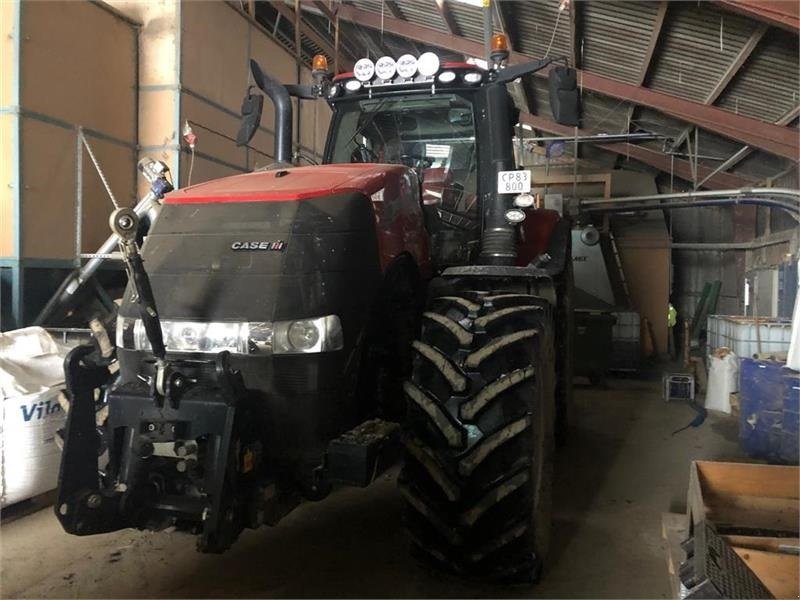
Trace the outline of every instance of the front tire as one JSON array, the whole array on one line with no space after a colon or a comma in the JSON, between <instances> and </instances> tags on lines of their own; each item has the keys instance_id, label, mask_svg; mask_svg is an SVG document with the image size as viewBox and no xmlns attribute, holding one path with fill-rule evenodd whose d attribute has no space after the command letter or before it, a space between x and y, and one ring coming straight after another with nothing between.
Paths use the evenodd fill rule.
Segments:
<instances>
[{"instance_id":1,"label":"front tire","mask_svg":"<svg viewBox=\"0 0 800 600\"><path fill-rule=\"evenodd\" d=\"M435 298L423 316L422 338L413 344L416 353L411 380L403 386L409 402L405 433L405 463L398 483L406 502L406 522L414 553L427 561L458 573L505 581L535 581L539 576L549 543L554 425L553 327L550 304L529 294L476 292Z\"/></svg>"}]
</instances>

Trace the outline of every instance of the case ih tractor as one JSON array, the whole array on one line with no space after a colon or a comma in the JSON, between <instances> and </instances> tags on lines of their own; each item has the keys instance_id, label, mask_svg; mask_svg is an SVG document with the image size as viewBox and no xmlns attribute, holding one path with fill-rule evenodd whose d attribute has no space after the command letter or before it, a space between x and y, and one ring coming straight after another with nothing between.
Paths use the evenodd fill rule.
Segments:
<instances>
[{"instance_id":1,"label":"case ih tractor","mask_svg":"<svg viewBox=\"0 0 800 600\"><path fill-rule=\"evenodd\" d=\"M448 570L506 581L536 579L547 549L554 436L563 423L570 394L570 225L555 212L535 206L530 194L530 171L516 171L511 141L518 116L505 84L546 65L541 62L506 67L503 39L498 37L490 70L465 63L441 64L435 54L358 61L353 72L329 78L323 56L315 59L313 86L279 85L251 62L255 82L275 104L275 163L266 169L191 186L169 194L139 253L135 212L120 208L110 218L127 264L129 282L116 321L116 348L111 355L87 344L72 351L65 364L71 406L65 431L56 513L66 532L82 536L126 528L158 530L171 526L197 535L200 551L224 552L244 529L274 524L301 501L322 499L336 485L366 486L404 453L399 488L406 501L405 520L415 554ZM322 166L291 166L292 97L326 99L333 113ZM251 139L260 119L263 97L249 92L243 104L242 143Z\"/></svg>"}]
</instances>

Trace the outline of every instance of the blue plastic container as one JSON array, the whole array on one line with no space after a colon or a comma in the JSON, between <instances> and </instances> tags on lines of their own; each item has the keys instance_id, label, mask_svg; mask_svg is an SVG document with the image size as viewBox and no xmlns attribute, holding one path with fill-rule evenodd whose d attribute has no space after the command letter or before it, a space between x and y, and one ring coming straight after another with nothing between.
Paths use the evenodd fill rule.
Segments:
<instances>
[{"instance_id":1,"label":"blue plastic container","mask_svg":"<svg viewBox=\"0 0 800 600\"><path fill-rule=\"evenodd\" d=\"M739 435L741 447L751 457L765 459L771 462L794 464L800 462L800 441L797 436L800 425L800 373L788 369L780 362L743 358L740 365L740 410Z\"/></svg>"}]
</instances>

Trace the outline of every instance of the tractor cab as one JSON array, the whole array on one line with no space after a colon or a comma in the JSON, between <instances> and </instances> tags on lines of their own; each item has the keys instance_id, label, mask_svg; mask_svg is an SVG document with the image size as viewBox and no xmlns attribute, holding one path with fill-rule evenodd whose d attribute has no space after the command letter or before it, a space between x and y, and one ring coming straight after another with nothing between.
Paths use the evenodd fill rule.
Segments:
<instances>
[{"instance_id":1,"label":"tractor cab","mask_svg":"<svg viewBox=\"0 0 800 600\"><path fill-rule=\"evenodd\" d=\"M430 238L435 265L465 264L475 255L480 237L478 217L479 169L476 123L476 90L485 75L480 68L465 64L445 64L437 77L418 77L418 81L401 78L396 84L390 80L366 87L351 74L336 77L327 95L334 112L325 157L327 163L365 163L400 164L413 169L420 185L420 197ZM442 75L447 83L441 84Z\"/></svg>"},{"instance_id":2,"label":"tractor cab","mask_svg":"<svg viewBox=\"0 0 800 600\"><path fill-rule=\"evenodd\" d=\"M366 58L357 61L352 72L340 74L328 81L318 73L319 89L334 111L324 157L325 163L364 163L401 164L414 170L420 185L420 197L431 242L432 261L437 268L474 262L479 252L480 238L479 199L481 194L494 193L495 180L489 177L480 178L478 173L490 171L489 146L494 146L510 158L514 124L518 114L503 85L492 85L498 79L496 70L487 70L466 62L442 63L434 52L426 52L418 58L408 54L396 60L385 56L374 62ZM487 114L490 87L501 93L502 111L494 114ZM496 67L503 66L507 55L503 38L497 35L494 57ZM483 138L487 149L479 152Z\"/></svg>"}]
</instances>

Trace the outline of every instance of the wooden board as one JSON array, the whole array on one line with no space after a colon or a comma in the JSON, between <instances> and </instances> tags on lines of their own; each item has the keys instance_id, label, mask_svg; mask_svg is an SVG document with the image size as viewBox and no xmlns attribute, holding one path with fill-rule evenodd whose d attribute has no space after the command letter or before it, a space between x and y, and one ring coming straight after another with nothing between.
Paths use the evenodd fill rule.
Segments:
<instances>
[{"instance_id":1,"label":"wooden board","mask_svg":"<svg viewBox=\"0 0 800 600\"><path fill-rule=\"evenodd\" d=\"M183 93L181 97L181 123L188 120L203 127L194 127L194 131L198 138L196 147L198 151L246 170L247 162L245 148L237 146L234 140L236 136L240 123L239 119L217 109L207 103L188 94ZM185 174L182 168L182 179Z\"/></svg>"},{"instance_id":2,"label":"wooden board","mask_svg":"<svg viewBox=\"0 0 800 600\"><path fill-rule=\"evenodd\" d=\"M16 184L16 164L12 158L16 143L17 128L18 119L16 115L10 114L0 114L0 147L2 151L3 157L0 161L0 257L12 257L15 251L14 244L15 235L14 230L14 206L17 193Z\"/></svg>"},{"instance_id":3,"label":"wooden board","mask_svg":"<svg viewBox=\"0 0 800 600\"><path fill-rule=\"evenodd\" d=\"M687 504L694 523L707 518L723 529L732 527L779 531L796 534L800 520L800 468L789 466L697 461L692 464Z\"/></svg>"},{"instance_id":4,"label":"wooden board","mask_svg":"<svg viewBox=\"0 0 800 600\"><path fill-rule=\"evenodd\" d=\"M16 2L0 2L0 109L16 105L17 87L18 83L17 72L16 42L18 37L16 30L16 16L20 5Z\"/></svg>"},{"instance_id":5,"label":"wooden board","mask_svg":"<svg viewBox=\"0 0 800 600\"><path fill-rule=\"evenodd\" d=\"M22 253L24 257L70 259L75 257L76 181L76 135L74 131L24 117L21 121L22 149L21 163L22 191ZM94 252L109 235L108 218L113 206L88 156L84 150L83 175L83 252ZM120 205L133 204L135 154L134 150L90 137L89 142Z\"/></svg>"},{"instance_id":6,"label":"wooden board","mask_svg":"<svg viewBox=\"0 0 800 600\"><path fill-rule=\"evenodd\" d=\"M734 547L734 551L745 561L748 566L776 598L800 598L800 556L738 547Z\"/></svg>"},{"instance_id":7,"label":"wooden board","mask_svg":"<svg viewBox=\"0 0 800 600\"><path fill-rule=\"evenodd\" d=\"M757 496L800 500L800 469L795 466L771 465L705 461L695 461L703 491L719 495L736 495Z\"/></svg>"},{"instance_id":8,"label":"wooden board","mask_svg":"<svg viewBox=\"0 0 800 600\"><path fill-rule=\"evenodd\" d=\"M192 177L192 184L195 184L214 179L241 174L241 172L226 167L217 163L209 161L196 156ZM190 156L183 154L181 156L181 171L183 179L188 176Z\"/></svg>"},{"instance_id":9,"label":"wooden board","mask_svg":"<svg viewBox=\"0 0 800 600\"><path fill-rule=\"evenodd\" d=\"M248 78L248 58L254 58L269 75L284 83L295 83L297 79L297 67L295 58L242 15L225 3L182 3L182 20L181 85L191 92L181 94L181 122L189 119L218 130L230 137L235 137L240 121L229 113L239 114L242 98L250 82ZM300 102L300 128L299 137L305 147L304 154L321 156L325 141L331 113L326 103L320 100ZM251 152L248 158L231 142L206 131L198 130L196 134L201 138L197 149L207 154L233 164L253 167L271 162L269 158ZM266 131L260 130L250 145L271 156L273 152L274 107L268 97L264 103L261 125ZM301 69L302 82L307 83L311 81L310 69L303 65ZM296 118L298 101L293 101ZM294 130L294 141L298 140L298 132Z\"/></svg>"},{"instance_id":10,"label":"wooden board","mask_svg":"<svg viewBox=\"0 0 800 600\"><path fill-rule=\"evenodd\" d=\"M761 550L771 552L779 552L780 546L800 546L800 538L794 537L767 537L736 535L722 535L731 545L743 549L748 549Z\"/></svg>"},{"instance_id":11,"label":"wooden board","mask_svg":"<svg viewBox=\"0 0 800 600\"><path fill-rule=\"evenodd\" d=\"M134 143L136 138L136 79L137 33L130 24L94 3L85 1L62 2L58 1L22 2L23 41L21 51L21 104L24 109L103 132L119 139Z\"/></svg>"},{"instance_id":12,"label":"wooden board","mask_svg":"<svg viewBox=\"0 0 800 600\"><path fill-rule=\"evenodd\" d=\"M248 49L249 23L223 2L181 2L181 24L183 33L181 37L181 84L196 93L238 113L248 81ZM281 62L289 58L285 53L279 52L270 57L271 62ZM263 65L268 68L269 63Z\"/></svg>"}]
</instances>

